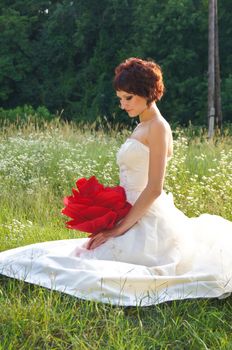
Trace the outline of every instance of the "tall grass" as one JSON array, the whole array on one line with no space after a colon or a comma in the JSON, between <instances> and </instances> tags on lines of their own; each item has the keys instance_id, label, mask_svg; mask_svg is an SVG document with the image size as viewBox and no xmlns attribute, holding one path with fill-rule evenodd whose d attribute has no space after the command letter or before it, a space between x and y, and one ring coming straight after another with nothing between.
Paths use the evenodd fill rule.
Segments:
<instances>
[{"instance_id":1,"label":"tall grass","mask_svg":"<svg viewBox=\"0 0 232 350\"><path fill-rule=\"evenodd\" d=\"M113 349L117 350L138 349L232 349L232 303L230 298L223 300L194 300L178 301L145 308L125 308L79 300L69 296L17 281L0 277L0 349L84 349ZM57 120L39 127L29 123L19 127L9 126L2 129L0 136L0 232L1 250L41 241L72 238L84 235L64 228L65 218L61 216L62 198L70 193L76 179L83 176L88 177L95 174L104 184L113 185L119 182L118 171L115 156L120 145L130 132L119 127L105 134L102 130L95 131L89 127L80 129L71 124L62 124ZM191 130L176 129L174 133L175 139L175 154L168 166L165 188L173 193L176 205L189 216L196 216L203 212L218 214L232 220L232 138L229 134L215 138L212 142L208 142L205 134L199 130L190 137Z\"/></svg>"}]
</instances>

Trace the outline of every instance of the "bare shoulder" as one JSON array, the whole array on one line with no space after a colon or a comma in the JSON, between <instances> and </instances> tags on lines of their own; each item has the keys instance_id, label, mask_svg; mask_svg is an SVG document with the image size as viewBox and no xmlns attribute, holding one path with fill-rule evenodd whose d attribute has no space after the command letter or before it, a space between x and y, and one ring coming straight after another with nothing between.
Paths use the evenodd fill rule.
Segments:
<instances>
[{"instance_id":1,"label":"bare shoulder","mask_svg":"<svg viewBox=\"0 0 232 350\"><path fill-rule=\"evenodd\" d=\"M160 115L160 116L152 120L149 125L148 136L148 138L153 138L154 136L159 137L159 136L166 137L170 138L172 134L171 128L168 122Z\"/></svg>"},{"instance_id":2,"label":"bare shoulder","mask_svg":"<svg viewBox=\"0 0 232 350\"><path fill-rule=\"evenodd\" d=\"M168 122L161 116L159 116L159 117L151 121L150 125L149 126L147 142L148 142L149 146L155 153L164 151L166 153L167 157L171 157L173 153L173 141L171 128Z\"/></svg>"}]
</instances>

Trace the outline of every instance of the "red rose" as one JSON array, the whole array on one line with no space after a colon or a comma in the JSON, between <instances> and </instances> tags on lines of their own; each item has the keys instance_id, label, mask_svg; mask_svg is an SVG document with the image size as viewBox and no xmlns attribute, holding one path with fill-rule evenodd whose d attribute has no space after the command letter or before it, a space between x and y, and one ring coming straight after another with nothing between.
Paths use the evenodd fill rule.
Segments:
<instances>
[{"instance_id":1,"label":"red rose","mask_svg":"<svg viewBox=\"0 0 232 350\"><path fill-rule=\"evenodd\" d=\"M62 211L63 214L73 219L65 224L67 228L74 229L89 233L96 234L104 230L112 228L120 220L127 214L131 207L131 204L126 201L126 196L124 188L120 186L110 187L106 187L98 182L98 181L94 175L89 179L82 178L76 181L77 190L72 188L73 195L65 197L64 200L65 207Z\"/></svg>"}]
</instances>

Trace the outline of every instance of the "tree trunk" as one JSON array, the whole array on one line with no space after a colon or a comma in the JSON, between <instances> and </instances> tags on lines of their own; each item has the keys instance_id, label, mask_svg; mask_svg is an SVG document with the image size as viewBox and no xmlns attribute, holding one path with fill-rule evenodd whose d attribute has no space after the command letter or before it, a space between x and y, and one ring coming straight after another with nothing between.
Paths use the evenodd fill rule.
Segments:
<instances>
[{"instance_id":1,"label":"tree trunk","mask_svg":"<svg viewBox=\"0 0 232 350\"><path fill-rule=\"evenodd\" d=\"M215 0L215 113L216 119L215 121L217 126L221 131L222 125L222 119L221 100L221 96L220 77L220 68L219 53L219 49L218 30L218 17L217 4L217 0Z\"/></svg>"},{"instance_id":2,"label":"tree trunk","mask_svg":"<svg viewBox=\"0 0 232 350\"><path fill-rule=\"evenodd\" d=\"M214 132L215 109L214 99L215 95L215 34L215 0L209 0L209 12L208 35L208 137L212 139Z\"/></svg>"}]
</instances>

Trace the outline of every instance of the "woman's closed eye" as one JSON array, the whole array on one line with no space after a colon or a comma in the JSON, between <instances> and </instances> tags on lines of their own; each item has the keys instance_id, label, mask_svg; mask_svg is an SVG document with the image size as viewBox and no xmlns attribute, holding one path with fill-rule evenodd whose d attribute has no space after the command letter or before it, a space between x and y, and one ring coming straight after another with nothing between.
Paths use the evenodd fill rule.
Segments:
<instances>
[{"instance_id":1,"label":"woman's closed eye","mask_svg":"<svg viewBox=\"0 0 232 350\"><path fill-rule=\"evenodd\" d=\"M122 100L130 101L133 97L133 95L127 95L129 96L122 97L118 97L118 98L120 102L120 103L124 101Z\"/></svg>"},{"instance_id":2,"label":"woman's closed eye","mask_svg":"<svg viewBox=\"0 0 232 350\"><path fill-rule=\"evenodd\" d=\"M133 96L130 96L126 97L122 99L120 99L120 104L122 104L126 102L128 102L132 100Z\"/></svg>"}]
</instances>

